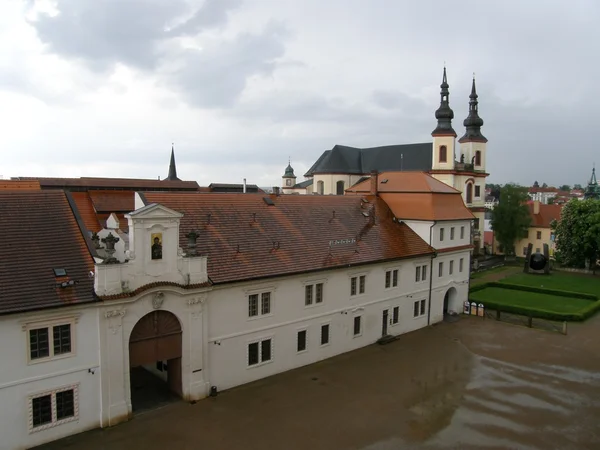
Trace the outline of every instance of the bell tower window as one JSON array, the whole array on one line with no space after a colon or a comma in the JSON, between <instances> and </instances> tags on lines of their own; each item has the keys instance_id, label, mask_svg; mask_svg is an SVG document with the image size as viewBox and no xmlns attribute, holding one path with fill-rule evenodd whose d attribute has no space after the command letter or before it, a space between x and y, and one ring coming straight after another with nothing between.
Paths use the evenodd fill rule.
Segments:
<instances>
[{"instance_id":1,"label":"bell tower window","mask_svg":"<svg viewBox=\"0 0 600 450\"><path fill-rule=\"evenodd\" d=\"M439 149L439 161L440 163L444 163L447 162L447 148L445 145L441 145Z\"/></svg>"},{"instance_id":2,"label":"bell tower window","mask_svg":"<svg viewBox=\"0 0 600 450\"><path fill-rule=\"evenodd\" d=\"M481 151L477 150L475 154L475 165L477 166L481 166Z\"/></svg>"},{"instance_id":3,"label":"bell tower window","mask_svg":"<svg viewBox=\"0 0 600 450\"><path fill-rule=\"evenodd\" d=\"M472 203L473 199L473 184L469 182L466 186L466 203L468 204Z\"/></svg>"}]
</instances>

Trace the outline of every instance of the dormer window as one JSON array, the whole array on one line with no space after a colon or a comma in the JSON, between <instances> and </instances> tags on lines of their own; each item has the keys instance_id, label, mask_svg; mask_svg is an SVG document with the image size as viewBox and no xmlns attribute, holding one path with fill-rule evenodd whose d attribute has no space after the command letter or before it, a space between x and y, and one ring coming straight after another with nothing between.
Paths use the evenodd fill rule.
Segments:
<instances>
[{"instance_id":1,"label":"dormer window","mask_svg":"<svg viewBox=\"0 0 600 450\"><path fill-rule=\"evenodd\" d=\"M441 145L439 149L439 162L442 163L446 163L447 161L447 148L445 145Z\"/></svg>"},{"instance_id":2,"label":"dormer window","mask_svg":"<svg viewBox=\"0 0 600 450\"><path fill-rule=\"evenodd\" d=\"M67 272L66 269L62 268L54 268L53 270L55 277L62 277L67 276Z\"/></svg>"}]
</instances>

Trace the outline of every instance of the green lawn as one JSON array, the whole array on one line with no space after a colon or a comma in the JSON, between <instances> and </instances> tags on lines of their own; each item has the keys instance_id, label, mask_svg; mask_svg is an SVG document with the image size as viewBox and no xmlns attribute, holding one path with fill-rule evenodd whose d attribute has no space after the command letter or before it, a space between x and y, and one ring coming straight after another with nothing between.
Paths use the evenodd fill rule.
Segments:
<instances>
[{"instance_id":1,"label":"green lawn","mask_svg":"<svg viewBox=\"0 0 600 450\"><path fill-rule=\"evenodd\" d=\"M523 285L548 289L552 289L591 294L600 297L600 277L594 277L590 276L565 273L554 272L549 275L523 274L525 273L516 274L502 279L499 283L505 283ZM524 295L529 295L529 293L524 293Z\"/></svg>"},{"instance_id":2,"label":"green lawn","mask_svg":"<svg viewBox=\"0 0 600 450\"><path fill-rule=\"evenodd\" d=\"M498 287L486 287L486 288L470 293L470 299L485 304L489 302L499 305L515 306L530 309L534 309L559 313L576 313L590 306L591 300L560 296L509 289L505 289ZM512 282L517 284L517 281Z\"/></svg>"},{"instance_id":3,"label":"green lawn","mask_svg":"<svg viewBox=\"0 0 600 450\"><path fill-rule=\"evenodd\" d=\"M471 279L474 280L486 277L497 274L503 273L512 270L514 270L514 268L509 266L500 266L502 267L498 267L491 269L479 272L477 272L471 275Z\"/></svg>"}]
</instances>

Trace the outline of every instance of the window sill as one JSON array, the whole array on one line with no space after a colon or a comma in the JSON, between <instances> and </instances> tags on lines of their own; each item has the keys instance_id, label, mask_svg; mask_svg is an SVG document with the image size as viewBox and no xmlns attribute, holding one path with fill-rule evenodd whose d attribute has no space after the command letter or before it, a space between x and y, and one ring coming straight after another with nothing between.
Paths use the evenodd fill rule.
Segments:
<instances>
[{"instance_id":1,"label":"window sill","mask_svg":"<svg viewBox=\"0 0 600 450\"><path fill-rule=\"evenodd\" d=\"M324 344L320 344L320 348L326 347L330 346L330 342Z\"/></svg>"},{"instance_id":2,"label":"window sill","mask_svg":"<svg viewBox=\"0 0 600 450\"><path fill-rule=\"evenodd\" d=\"M52 428L71 422L78 420L78 418L75 414L73 417L71 417L59 420L39 426L31 427L29 431L30 433L34 433Z\"/></svg>"},{"instance_id":3,"label":"window sill","mask_svg":"<svg viewBox=\"0 0 600 450\"><path fill-rule=\"evenodd\" d=\"M304 349L304 350L297 351L296 353L299 355L303 354L308 352L308 349Z\"/></svg>"},{"instance_id":4,"label":"window sill","mask_svg":"<svg viewBox=\"0 0 600 450\"><path fill-rule=\"evenodd\" d=\"M41 358L31 359L28 360L28 365L32 365L44 363L52 361L60 360L69 358L75 356L75 352L70 352L72 353L62 354L55 356Z\"/></svg>"},{"instance_id":5,"label":"window sill","mask_svg":"<svg viewBox=\"0 0 600 450\"><path fill-rule=\"evenodd\" d=\"M426 317L426 313L421 315L415 316L413 316L413 319L420 319Z\"/></svg>"},{"instance_id":6,"label":"window sill","mask_svg":"<svg viewBox=\"0 0 600 450\"><path fill-rule=\"evenodd\" d=\"M320 301L322 302L316 303L314 302L310 304L305 304L304 308L307 309L318 307L323 305L324 302Z\"/></svg>"},{"instance_id":7,"label":"window sill","mask_svg":"<svg viewBox=\"0 0 600 450\"><path fill-rule=\"evenodd\" d=\"M252 316L247 318L248 321L252 321L261 319L269 317L271 317L275 314L271 313L270 314L260 315L260 314L256 316Z\"/></svg>"},{"instance_id":8,"label":"window sill","mask_svg":"<svg viewBox=\"0 0 600 450\"><path fill-rule=\"evenodd\" d=\"M257 364L249 365L248 364L247 369L252 369L263 366L269 364L273 362L272 358L271 360L266 361L257 363Z\"/></svg>"},{"instance_id":9,"label":"window sill","mask_svg":"<svg viewBox=\"0 0 600 450\"><path fill-rule=\"evenodd\" d=\"M362 336L363 334L362 332L358 334L354 334L353 337L354 338L358 338Z\"/></svg>"}]
</instances>

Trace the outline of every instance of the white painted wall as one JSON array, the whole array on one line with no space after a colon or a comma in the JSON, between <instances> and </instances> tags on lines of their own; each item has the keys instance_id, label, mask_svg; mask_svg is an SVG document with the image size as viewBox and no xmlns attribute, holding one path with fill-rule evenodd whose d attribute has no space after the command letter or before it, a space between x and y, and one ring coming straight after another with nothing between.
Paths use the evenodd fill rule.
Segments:
<instances>
[{"instance_id":1,"label":"white painted wall","mask_svg":"<svg viewBox=\"0 0 600 450\"><path fill-rule=\"evenodd\" d=\"M363 175L332 174L317 174L312 178L314 179L313 188L313 193L318 193L317 187L319 181L323 181L324 185L323 195L336 195L336 184L339 180L344 182L344 189L347 189L356 183Z\"/></svg>"},{"instance_id":2,"label":"white painted wall","mask_svg":"<svg viewBox=\"0 0 600 450\"><path fill-rule=\"evenodd\" d=\"M452 136L434 136L432 150L433 148L433 153L432 170L454 170L455 152L455 138ZM440 147L445 145L447 147L446 156L446 162L440 162L439 158L440 154Z\"/></svg>"},{"instance_id":3,"label":"white painted wall","mask_svg":"<svg viewBox=\"0 0 600 450\"><path fill-rule=\"evenodd\" d=\"M438 221L433 228L432 239L431 245L438 250L448 248L467 245L471 243L471 220L462 220L458 221ZM440 230L444 230L443 242L440 238ZM451 229L454 228L454 239L451 239ZM464 227L464 234L461 240L461 227Z\"/></svg>"},{"instance_id":4,"label":"white painted wall","mask_svg":"<svg viewBox=\"0 0 600 450\"><path fill-rule=\"evenodd\" d=\"M8 315L0 317L0 361L0 445L0 449L25 449L100 426L100 387L98 329L98 317L96 307L91 305L86 307L74 308L64 308L33 313ZM73 421L34 431L30 431L30 396L70 386L77 386L78 394L78 419ZM45 361L29 361L28 334L28 326L36 328L52 321L63 323L69 320L77 320L72 327L72 355Z\"/></svg>"}]
</instances>

